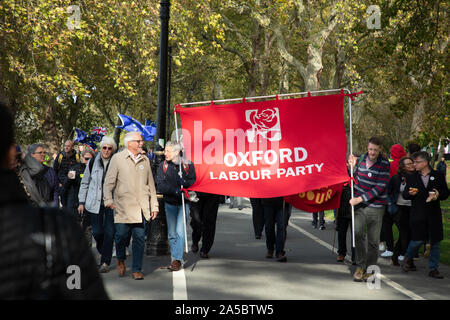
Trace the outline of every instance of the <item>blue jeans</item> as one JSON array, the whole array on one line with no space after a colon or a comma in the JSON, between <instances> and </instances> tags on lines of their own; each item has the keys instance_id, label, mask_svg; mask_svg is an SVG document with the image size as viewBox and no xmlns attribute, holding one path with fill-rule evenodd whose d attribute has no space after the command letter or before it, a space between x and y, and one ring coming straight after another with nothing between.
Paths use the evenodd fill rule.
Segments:
<instances>
[{"instance_id":1,"label":"blue jeans","mask_svg":"<svg viewBox=\"0 0 450 320\"><path fill-rule=\"evenodd\" d=\"M182 205L172 205L166 202L165 203L165 209L168 232L169 242L171 250L171 255L173 260L177 260L182 261L183 257L183 252L185 244L185 232L183 220L183 209ZM189 214L189 204L185 203L186 213L186 218Z\"/></svg>"},{"instance_id":2,"label":"blue jeans","mask_svg":"<svg viewBox=\"0 0 450 320\"><path fill-rule=\"evenodd\" d=\"M436 242L431 244L430 250L429 263L429 267L430 271L437 269L438 267L439 262L440 258L440 242ZM411 240L408 246L406 253L405 252L405 257L409 259L413 259L417 254L419 248L426 242L421 240L417 241Z\"/></svg>"},{"instance_id":3,"label":"blue jeans","mask_svg":"<svg viewBox=\"0 0 450 320\"><path fill-rule=\"evenodd\" d=\"M132 272L142 272L142 265L145 246L146 222L142 215L142 223L137 223L131 224L117 223L115 224L116 232L115 238L116 244L116 251L117 259L121 261L126 261L126 247L129 243L131 237L133 238L132 245Z\"/></svg>"},{"instance_id":4,"label":"blue jeans","mask_svg":"<svg viewBox=\"0 0 450 320\"><path fill-rule=\"evenodd\" d=\"M266 206L263 207L264 211L264 217L266 240L266 245L268 250L273 251L275 247L276 254L284 254L284 248L286 237L286 228L288 220L289 215L290 205L286 204L285 209L284 216L283 214L283 210L282 206L281 208ZM275 233L275 222L276 224L276 236Z\"/></svg>"},{"instance_id":5,"label":"blue jeans","mask_svg":"<svg viewBox=\"0 0 450 320\"><path fill-rule=\"evenodd\" d=\"M106 208L102 206L98 214L92 213L89 212L89 218L91 223L92 229L92 233L96 242L97 251L101 254L101 264L105 263L108 265L110 265L112 257L113 245L115 229L114 226L114 214L112 209Z\"/></svg>"}]
</instances>

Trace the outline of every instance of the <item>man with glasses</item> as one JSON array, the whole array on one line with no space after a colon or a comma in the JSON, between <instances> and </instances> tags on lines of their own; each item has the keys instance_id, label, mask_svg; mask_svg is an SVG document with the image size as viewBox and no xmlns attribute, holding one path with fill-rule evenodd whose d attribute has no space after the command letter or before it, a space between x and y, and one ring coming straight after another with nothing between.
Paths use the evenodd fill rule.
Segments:
<instances>
[{"instance_id":1,"label":"man with glasses","mask_svg":"<svg viewBox=\"0 0 450 320\"><path fill-rule=\"evenodd\" d=\"M116 236L115 235L117 260L117 270L120 277L124 276L126 271L125 261L126 257L126 246L129 241L129 234L133 237L132 246L132 254L133 258L132 267L132 278L136 280L141 280L145 278L142 272L142 265L145 243L145 231L146 223L150 218L155 219L158 213L158 204L155 186L149 159L145 156L145 152L142 149L144 141L139 133L135 132L130 132L126 134L124 139L125 149L112 157L104 183L104 201L105 207L115 210L114 220Z\"/></svg>"},{"instance_id":2,"label":"man with glasses","mask_svg":"<svg viewBox=\"0 0 450 320\"><path fill-rule=\"evenodd\" d=\"M421 151L413 154L414 164L416 171L408 177L405 189L402 194L404 198L412 202L410 215L411 239L402 264L403 272L415 271L416 269L413 263L413 258L417 253L419 247L429 240L431 245L429 259L429 276L438 279L444 278L438 271L438 265L440 257L440 241L444 239L442 219L442 212L440 206L440 201L446 200L449 195L449 190L445 178L442 174L431 168L430 164L430 157L427 152Z\"/></svg>"},{"instance_id":3,"label":"man with glasses","mask_svg":"<svg viewBox=\"0 0 450 320\"><path fill-rule=\"evenodd\" d=\"M28 152L24 159L22 164L19 170L19 174L25 190L28 196L33 203L38 206L58 206L58 181L57 176L53 168L48 167L43 164L45 160L46 150L46 146L43 144L33 144L28 148Z\"/></svg>"},{"instance_id":4,"label":"man with glasses","mask_svg":"<svg viewBox=\"0 0 450 320\"><path fill-rule=\"evenodd\" d=\"M104 135L100 144L100 152L86 165L81 182L80 190L78 194L79 203L78 210L79 214L88 218L92 226L92 233L95 240L100 262L100 267L99 272L104 273L109 272L109 267L111 263L112 257L114 237L115 230L114 225L114 213L112 209L105 206L103 188L103 184L110 165L112 156L116 150L117 146L113 138Z\"/></svg>"},{"instance_id":5,"label":"man with glasses","mask_svg":"<svg viewBox=\"0 0 450 320\"><path fill-rule=\"evenodd\" d=\"M60 193L61 199L61 203L63 207L68 207L76 200L72 198L73 193L68 191L67 183L70 178L69 175L70 167L80 162L80 158L78 154L74 148L74 142L70 140L67 140L64 145L64 149L57 157L54 162L53 168L54 168L57 174L59 183Z\"/></svg>"}]
</instances>

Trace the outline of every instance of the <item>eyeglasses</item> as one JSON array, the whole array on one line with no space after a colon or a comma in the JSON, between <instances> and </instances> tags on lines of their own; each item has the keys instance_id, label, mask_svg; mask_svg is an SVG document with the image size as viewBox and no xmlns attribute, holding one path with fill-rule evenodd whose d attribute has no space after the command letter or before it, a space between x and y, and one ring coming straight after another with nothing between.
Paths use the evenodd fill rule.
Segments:
<instances>
[{"instance_id":1,"label":"eyeglasses","mask_svg":"<svg viewBox=\"0 0 450 320\"><path fill-rule=\"evenodd\" d=\"M114 148L110 147L104 147L106 146L102 147L102 150L111 150Z\"/></svg>"},{"instance_id":2,"label":"eyeglasses","mask_svg":"<svg viewBox=\"0 0 450 320\"><path fill-rule=\"evenodd\" d=\"M140 143L144 143L144 140L132 140L130 141L134 141L138 143L139 144Z\"/></svg>"}]
</instances>

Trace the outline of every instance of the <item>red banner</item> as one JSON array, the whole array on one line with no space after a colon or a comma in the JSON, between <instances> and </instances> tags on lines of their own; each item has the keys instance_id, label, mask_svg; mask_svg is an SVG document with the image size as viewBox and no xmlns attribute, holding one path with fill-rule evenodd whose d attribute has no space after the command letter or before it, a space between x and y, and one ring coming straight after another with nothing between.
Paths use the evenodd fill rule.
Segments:
<instances>
[{"instance_id":1,"label":"red banner","mask_svg":"<svg viewBox=\"0 0 450 320\"><path fill-rule=\"evenodd\" d=\"M344 183L322 188L315 190L304 192L298 194L285 197L284 198L285 201L291 204L296 208L308 212L317 212L321 211L334 209L339 208L341 195Z\"/></svg>"},{"instance_id":2,"label":"red banner","mask_svg":"<svg viewBox=\"0 0 450 320\"><path fill-rule=\"evenodd\" d=\"M187 158L194 163L197 181L190 189L204 192L234 196L262 198L291 195L348 181L346 166L346 140L343 115L343 94L335 95L255 102L246 102L227 105L212 105L190 108L177 106L176 111L180 114L183 131L182 136Z\"/></svg>"}]
</instances>

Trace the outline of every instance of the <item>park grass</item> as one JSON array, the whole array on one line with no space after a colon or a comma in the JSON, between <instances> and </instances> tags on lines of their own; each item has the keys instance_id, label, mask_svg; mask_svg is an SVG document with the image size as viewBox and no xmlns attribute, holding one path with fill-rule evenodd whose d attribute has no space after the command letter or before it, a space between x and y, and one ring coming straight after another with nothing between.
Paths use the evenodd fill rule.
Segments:
<instances>
[{"instance_id":1,"label":"park grass","mask_svg":"<svg viewBox=\"0 0 450 320\"><path fill-rule=\"evenodd\" d=\"M450 265L450 197L444 201L441 201L441 206L443 219L444 239L440 245L441 251L440 262L447 265ZM325 210L325 219L329 221L334 221L333 210ZM450 161L446 161L447 165L447 173L446 180L450 189ZM397 241L398 237L398 229L394 224L393 230L394 240ZM421 252L419 253L423 253L423 249L421 248Z\"/></svg>"}]
</instances>

